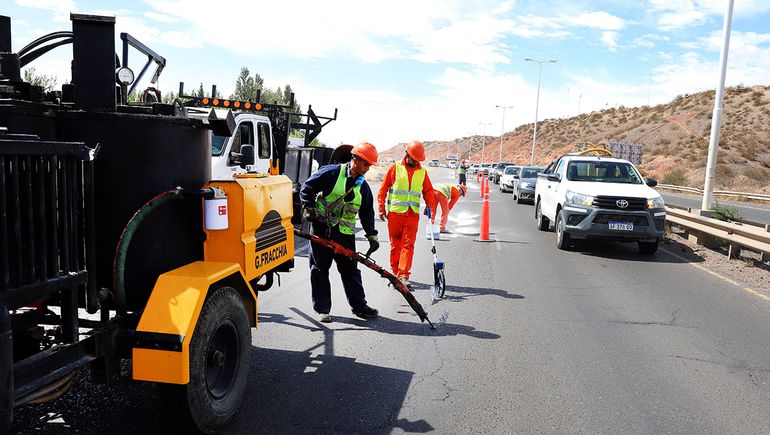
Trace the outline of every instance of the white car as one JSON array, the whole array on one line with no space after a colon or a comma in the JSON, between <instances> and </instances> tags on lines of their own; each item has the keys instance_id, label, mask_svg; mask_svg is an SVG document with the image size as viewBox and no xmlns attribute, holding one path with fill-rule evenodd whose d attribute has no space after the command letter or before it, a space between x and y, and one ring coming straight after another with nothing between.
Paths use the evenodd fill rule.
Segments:
<instances>
[{"instance_id":1,"label":"white car","mask_svg":"<svg viewBox=\"0 0 770 435\"><path fill-rule=\"evenodd\" d=\"M515 177L520 173L521 166L513 165L508 165L502 170L502 174L500 178L499 188L501 192L508 192L513 190L514 185L515 181Z\"/></svg>"},{"instance_id":2,"label":"white car","mask_svg":"<svg viewBox=\"0 0 770 435\"><path fill-rule=\"evenodd\" d=\"M568 154L553 161L538 177L535 192L535 215L538 229L545 231L554 223L556 234L556 244L559 249L569 249L575 240L591 238L609 239L627 242L637 242L640 252L644 254L652 254L657 250L659 241L663 234L666 214L664 202L660 194L653 189L657 182L653 179L644 180L636 167L626 160L608 157Z\"/></svg>"}]
</instances>

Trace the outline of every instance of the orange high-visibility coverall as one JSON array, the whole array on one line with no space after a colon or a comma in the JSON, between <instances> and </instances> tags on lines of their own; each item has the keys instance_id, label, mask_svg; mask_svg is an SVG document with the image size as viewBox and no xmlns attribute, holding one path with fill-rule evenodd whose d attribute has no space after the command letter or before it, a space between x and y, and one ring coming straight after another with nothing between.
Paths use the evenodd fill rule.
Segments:
<instances>
[{"instance_id":1,"label":"orange high-visibility coverall","mask_svg":"<svg viewBox=\"0 0 770 435\"><path fill-rule=\"evenodd\" d=\"M390 247L390 262L393 273L400 277L409 278L411 268L415 242L419 224L419 214L410 209L405 213L388 213L387 217ZM396 163L389 167L381 184L378 194L378 200L379 214L386 213L386 200L389 188L394 184L396 175ZM436 198L432 184L426 172L422 188L422 197L426 204L431 210L431 215L435 215L436 207ZM412 168L406 167L410 184L414 172L422 166L418 164ZM405 159L400 163L405 165Z\"/></svg>"},{"instance_id":2,"label":"orange high-visibility coverall","mask_svg":"<svg viewBox=\"0 0 770 435\"><path fill-rule=\"evenodd\" d=\"M451 198L447 198L440 190L435 190L434 193L436 197L437 202L441 209L442 215L440 222L440 230L445 232L449 213L455 204L459 199L461 195L457 187L453 186L451 188ZM436 215L433 215L432 222L435 223L437 212Z\"/></svg>"}]
</instances>

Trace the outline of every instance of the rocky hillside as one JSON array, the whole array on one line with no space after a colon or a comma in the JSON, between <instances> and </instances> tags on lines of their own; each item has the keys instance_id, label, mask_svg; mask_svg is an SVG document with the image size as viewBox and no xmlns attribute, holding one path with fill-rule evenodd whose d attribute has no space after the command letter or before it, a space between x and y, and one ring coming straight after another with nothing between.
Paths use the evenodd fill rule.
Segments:
<instances>
[{"instance_id":1,"label":"rocky hillside","mask_svg":"<svg viewBox=\"0 0 770 435\"><path fill-rule=\"evenodd\" d=\"M642 164L638 166L645 176L656 178L663 183L703 187L715 92L707 91L695 94L679 96L668 104L631 108L621 107L592 112L566 119L547 119L539 122L535 158L536 164L545 165L558 155L574 151L577 144L584 142L599 144L614 139L644 144ZM726 88L718 157L716 188L765 193L770 193L770 86ZM499 136L471 136L448 141L425 141L428 158L443 160L447 152L459 153L473 162L480 162L483 144L486 161L498 161L500 147ZM529 123L505 133L503 139L503 160L528 164L530 160L533 124ZM403 154L402 145L381 153L383 158L400 158Z\"/></svg>"}]
</instances>

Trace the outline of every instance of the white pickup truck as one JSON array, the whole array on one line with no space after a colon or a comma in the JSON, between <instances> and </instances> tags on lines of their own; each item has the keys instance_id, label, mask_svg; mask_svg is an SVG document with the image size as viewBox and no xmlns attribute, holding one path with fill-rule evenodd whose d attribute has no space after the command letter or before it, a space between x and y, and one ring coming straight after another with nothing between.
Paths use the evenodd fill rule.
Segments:
<instances>
[{"instance_id":1,"label":"white pickup truck","mask_svg":"<svg viewBox=\"0 0 770 435\"><path fill-rule=\"evenodd\" d=\"M575 240L592 238L607 239L628 242L637 242L640 253L654 255L663 234L666 214L662 197L652 188L658 183L653 179L644 180L636 167L626 160L611 157L569 154L553 161L538 177L535 192L535 216L539 230L548 231L554 222L556 234L556 244L559 249L570 249Z\"/></svg>"}]
</instances>

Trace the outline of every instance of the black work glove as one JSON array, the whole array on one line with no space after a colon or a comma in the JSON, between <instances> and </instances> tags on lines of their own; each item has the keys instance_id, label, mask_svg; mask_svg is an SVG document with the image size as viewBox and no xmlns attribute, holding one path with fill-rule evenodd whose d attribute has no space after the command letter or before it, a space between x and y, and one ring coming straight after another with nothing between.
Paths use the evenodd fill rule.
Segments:
<instances>
[{"instance_id":1,"label":"black work glove","mask_svg":"<svg viewBox=\"0 0 770 435\"><path fill-rule=\"evenodd\" d=\"M425 207L423 214L429 218L431 217L431 209L429 207Z\"/></svg>"},{"instance_id":2,"label":"black work glove","mask_svg":"<svg viewBox=\"0 0 770 435\"><path fill-rule=\"evenodd\" d=\"M316 210L314 206L306 206L304 209L303 213L303 217L305 221L316 222L318 222L318 215Z\"/></svg>"},{"instance_id":3,"label":"black work glove","mask_svg":"<svg viewBox=\"0 0 770 435\"><path fill-rule=\"evenodd\" d=\"M367 257L371 257L369 256L378 250L380 246L377 235L368 235L367 238L369 242L369 248L365 255Z\"/></svg>"}]
</instances>

